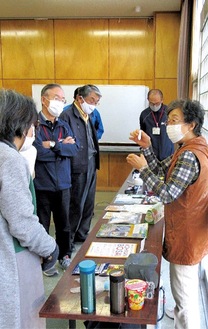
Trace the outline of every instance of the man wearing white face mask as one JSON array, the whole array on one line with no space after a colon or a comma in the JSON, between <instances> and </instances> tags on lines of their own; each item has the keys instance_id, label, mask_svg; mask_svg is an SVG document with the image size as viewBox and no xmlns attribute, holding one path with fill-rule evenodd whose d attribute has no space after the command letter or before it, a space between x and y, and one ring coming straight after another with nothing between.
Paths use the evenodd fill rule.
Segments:
<instances>
[{"instance_id":1,"label":"man wearing white face mask","mask_svg":"<svg viewBox=\"0 0 208 329\"><path fill-rule=\"evenodd\" d=\"M71 127L73 132L80 142L81 146L77 156L72 159L72 184L71 193L70 214L70 218L72 234L72 243L85 241L89 231L94 209L94 204L96 185L96 170L99 169L99 147L95 129L89 117L90 114L98 103L101 97L101 93L97 87L93 85L86 85L79 88L79 92L73 104L61 114L61 118L65 120Z\"/></svg>"},{"instance_id":2,"label":"man wearing white face mask","mask_svg":"<svg viewBox=\"0 0 208 329\"><path fill-rule=\"evenodd\" d=\"M26 137L24 143L19 151L22 156L26 159L29 166L30 172L32 177L34 177L34 170L37 153L37 152L36 148L32 145L35 139L35 128L33 124L30 129L29 129Z\"/></svg>"},{"instance_id":3,"label":"man wearing white face mask","mask_svg":"<svg viewBox=\"0 0 208 329\"><path fill-rule=\"evenodd\" d=\"M208 174L208 146L205 138L201 136L201 132L204 119L205 111L199 102L187 100L177 100L168 105L167 133L173 142L178 144L178 148L173 155L168 157L161 162L155 157L149 136L142 131L140 140L138 140L139 131L136 130L130 134L130 139L137 143L143 149L143 155L139 156L132 154L128 155L127 162L139 171L142 179L149 189L153 191L161 200L164 204L165 233L163 247L163 255L166 260L170 262L170 280L172 293L176 305L174 309L174 329L191 329L202 328L200 324L199 307L199 265L203 257L208 254ZM165 175L165 181L163 182L158 178Z\"/></svg>"},{"instance_id":4,"label":"man wearing white face mask","mask_svg":"<svg viewBox=\"0 0 208 329\"><path fill-rule=\"evenodd\" d=\"M147 98L149 102L149 107L142 111L139 118L140 125L140 129L147 133L150 136L153 149L155 154L160 161L164 159L170 155L174 153L174 146L172 142L169 138L166 131L166 126L165 124L167 120L167 116L166 112L167 106L163 104L163 94L161 90L157 89L151 89L148 93Z\"/></svg>"},{"instance_id":5,"label":"man wearing white face mask","mask_svg":"<svg viewBox=\"0 0 208 329\"><path fill-rule=\"evenodd\" d=\"M101 139L104 132L104 128L100 113L99 112L96 108L89 115L92 122L94 126L97 133L97 137L99 141ZM78 97L79 93L79 87L77 87L74 91L74 99L75 101ZM64 111L70 108L73 104L70 104L63 108Z\"/></svg>"},{"instance_id":6,"label":"man wearing white face mask","mask_svg":"<svg viewBox=\"0 0 208 329\"><path fill-rule=\"evenodd\" d=\"M69 217L70 187L71 187L71 159L77 155L79 147L79 143L75 137L69 125L64 121L59 118L65 103L65 99L64 92L60 85L56 84L49 84L44 87L41 92L42 111L39 114L39 121L36 130L36 136L34 144L37 150L37 158L35 166L35 176L34 183L36 192L37 204L37 213L40 221L48 233L49 231L51 215L52 212L55 226L56 241L59 247L59 261L60 265L64 270L70 265L71 249L71 231ZM44 272L45 275L50 276L57 274L56 267Z\"/></svg>"}]
</instances>

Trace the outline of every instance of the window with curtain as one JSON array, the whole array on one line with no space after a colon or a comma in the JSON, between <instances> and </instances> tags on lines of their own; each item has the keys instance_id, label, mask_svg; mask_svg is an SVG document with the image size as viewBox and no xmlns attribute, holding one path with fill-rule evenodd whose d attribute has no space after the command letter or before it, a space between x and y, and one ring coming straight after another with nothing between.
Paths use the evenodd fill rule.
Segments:
<instances>
[{"instance_id":1,"label":"window with curtain","mask_svg":"<svg viewBox=\"0 0 208 329\"><path fill-rule=\"evenodd\" d=\"M198 95L200 103L203 105L206 112L205 115L205 119L203 133L204 137L208 140L208 0L203 0L201 13L200 18L200 25L201 29L200 36L201 43L200 48L200 61L199 65L198 82Z\"/></svg>"},{"instance_id":2,"label":"window with curtain","mask_svg":"<svg viewBox=\"0 0 208 329\"><path fill-rule=\"evenodd\" d=\"M198 72L198 79L197 84L193 83L193 93L197 93L199 97L197 97L200 102L204 107L205 111L205 120L203 128L203 135L208 142L208 0L199 0L196 2L200 2L198 9L200 9L200 29L198 37L200 41L200 46ZM207 311L208 299L208 255L201 261L201 270L200 272L202 284L201 291L202 296L203 304ZM205 315L207 326L208 324L208 314L205 310ZM196 84L199 90L196 91Z\"/></svg>"},{"instance_id":3,"label":"window with curtain","mask_svg":"<svg viewBox=\"0 0 208 329\"><path fill-rule=\"evenodd\" d=\"M203 128L203 135L208 142L208 0L195 0L194 3L193 13L192 36L192 57L191 67L192 89L192 98L200 101L203 106L205 110L205 120ZM200 267L200 273L201 283L200 287L201 292L202 300L207 327L208 327L208 316L207 312L208 298L208 254L202 261Z\"/></svg>"}]
</instances>

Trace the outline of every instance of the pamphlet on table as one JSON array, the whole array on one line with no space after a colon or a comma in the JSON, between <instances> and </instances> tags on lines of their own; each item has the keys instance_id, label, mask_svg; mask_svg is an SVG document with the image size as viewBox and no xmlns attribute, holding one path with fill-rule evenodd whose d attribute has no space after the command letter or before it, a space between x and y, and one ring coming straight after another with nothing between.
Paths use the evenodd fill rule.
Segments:
<instances>
[{"instance_id":1,"label":"pamphlet on table","mask_svg":"<svg viewBox=\"0 0 208 329\"><path fill-rule=\"evenodd\" d=\"M133 238L142 239L147 238L148 230L148 223L132 224L113 224L105 223L107 224L102 224L96 235L96 237L109 238Z\"/></svg>"},{"instance_id":2,"label":"pamphlet on table","mask_svg":"<svg viewBox=\"0 0 208 329\"><path fill-rule=\"evenodd\" d=\"M92 257L121 258L126 258L132 253L136 253L137 249L137 243L120 243L100 242L92 242L86 254L86 257Z\"/></svg>"}]
</instances>

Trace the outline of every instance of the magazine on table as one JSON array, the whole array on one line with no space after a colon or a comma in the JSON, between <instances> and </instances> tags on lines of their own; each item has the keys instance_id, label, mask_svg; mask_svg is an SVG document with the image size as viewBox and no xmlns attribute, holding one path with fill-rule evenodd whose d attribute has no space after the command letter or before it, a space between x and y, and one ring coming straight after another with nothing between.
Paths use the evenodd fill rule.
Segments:
<instances>
[{"instance_id":1,"label":"magazine on table","mask_svg":"<svg viewBox=\"0 0 208 329\"><path fill-rule=\"evenodd\" d=\"M132 253L136 253L137 251L137 243L124 243L98 242L92 242L85 256L88 257L103 257L108 258L106 257L113 258L126 258Z\"/></svg>"},{"instance_id":2,"label":"magazine on table","mask_svg":"<svg viewBox=\"0 0 208 329\"><path fill-rule=\"evenodd\" d=\"M142 213L123 212L115 212L109 211L108 213L107 211L103 217L103 219L108 219L108 223L122 224L139 224L141 221L142 217Z\"/></svg>"},{"instance_id":3,"label":"magazine on table","mask_svg":"<svg viewBox=\"0 0 208 329\"><path fill-rule=\"evenodd\" d=\"M106 272L109 266L109 263L97 263L96 266L95 271L95 275L100 275L103 271ZM74 268L72 272L73 275L78 275L80 274L79 265L78 263Z\"/></svg>"},{"instance_id":4,"label":"magazine on table","mask_svg":"<svg viewBox=\"0 0 208 329\"><path fill-rule=\"evenodd\" d=\"M132 224L113 224L105 223L107 224L102 224L96 235L96 237L103 238L132 238L143 239L147 237L148 231L148 223Z\"/></svg>"},{"instance_id":5,"label":"magazine on table","mask_svg":"<svg viewBox=\"0 0 208 329\"><path fill-rule=\"evenodd\" d=\"M126 212L139 213L146 214L148 210L150 210L154 209L157 205L151 204L141 204L123 205L117 205L111 204L113 205L109 205L104 209L107 211L121 212Z\"/></svg>"},{"instance_id":6,"label":"magazine on table","mask_svg":"<svg viewBox=\"0 0 208 329\"><path fill-rule=\"evenodd\" d=\"M98 263L97 265L96 263L95 274L95 275L104 276L109 276L110 271L115 270L124 270L124 264L120 264L102 263ZM73 275L78 275L80 274L79 265L78 263L74 268L72 272Z\"/></svg>"}]
</instances>

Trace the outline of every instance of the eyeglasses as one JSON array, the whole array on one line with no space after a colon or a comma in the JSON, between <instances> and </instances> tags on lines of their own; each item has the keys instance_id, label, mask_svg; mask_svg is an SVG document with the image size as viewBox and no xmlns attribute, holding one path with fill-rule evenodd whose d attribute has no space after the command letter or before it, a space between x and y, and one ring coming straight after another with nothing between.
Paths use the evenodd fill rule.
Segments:
<instances>
[{"instance_id":1,"label":"eyeglasses","mask_svg":"<svg viewBox=\"0 0 208 329\"><path fill-rule=\"evenodd\" d=\"M170 124L175 125L176 125L180 123L184 123L185 125L185 122L180 120L174 119L170 119L172 120L168 120L164 123L167 125L172 125Z\"/></svg>"},{"instance_id":2,"label":"eyeglasses","mask_svg":"<svg viewBox=\"0 0 208 329\"><path fill-rule=\"evenodd\" d=\"M95 105L99 105L99 100L101 99L96 100L98 99L96 99L92 96L88 97L85 97L84 99L88 104Z\"/></svg>"},{"instance_id":3,"label":"eyeglasses","mask_svg":"<svg viewBox=\"0 0 208 329\"><path fill-rule=\"evenodd\" d=\"M44 96L48 101L53 100L59 101L65 104L67 103L67 100L64 98L60 98L60 97L56 95L57 96L53 96L55 97L51 96L52 97L54 97L49 99L45 96Z\"/></svg>"}]
</instances>

